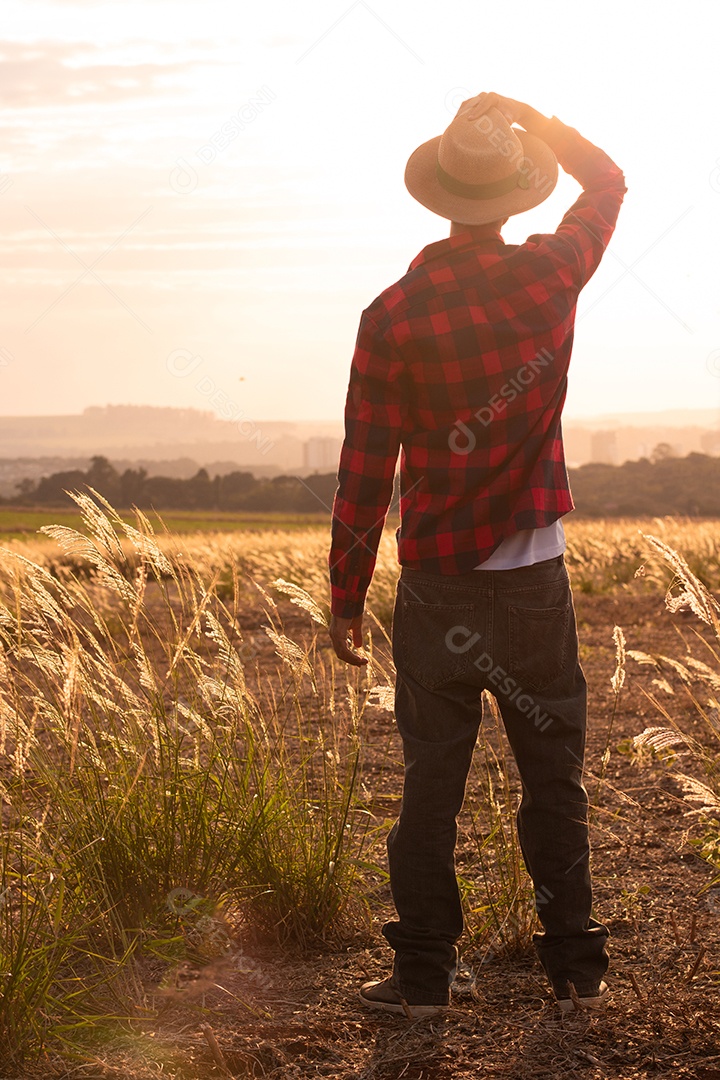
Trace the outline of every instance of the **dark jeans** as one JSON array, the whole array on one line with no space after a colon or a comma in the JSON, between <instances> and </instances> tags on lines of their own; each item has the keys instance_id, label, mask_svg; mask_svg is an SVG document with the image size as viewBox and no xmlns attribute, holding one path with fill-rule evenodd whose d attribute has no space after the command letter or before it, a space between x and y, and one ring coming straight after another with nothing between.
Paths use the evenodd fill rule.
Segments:
<instances>
[{"instance_id":1,"label":"dark jeans","mask_svg":"<svg viewBox=\"0 0 720 1080\"><path fill-rule=\"evenodd\" d=\"M607 929L591 918L592 903L587 819L588 799L582 780L588 689L579 660L575 611L563 555L512 570L476 571L460 576L440 576L403 568L398 584L393 623L393 653L397 671L396 720L403 741L405 772L401 813L388 838L390 879L398 920L386 924L382 931L395 952L393 983L411 1004L444 1002L456 971L458 941L464 926L455 871L456 817L463 803L466 782L481 719L481 692L485 688L495 695L522 781L522 799L516 821L524 860L535 887L536 906L544 931L534 936L536 950L555 991L566 997L568 979L580 994L592 992L607 968Z\"/></svg>"}]
</instances>

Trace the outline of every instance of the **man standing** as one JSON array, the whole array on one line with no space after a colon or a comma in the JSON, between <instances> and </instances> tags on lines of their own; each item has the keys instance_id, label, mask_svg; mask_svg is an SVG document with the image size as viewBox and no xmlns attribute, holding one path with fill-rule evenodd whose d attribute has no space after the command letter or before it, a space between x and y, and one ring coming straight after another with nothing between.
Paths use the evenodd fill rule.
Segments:
<instances>
[{"instance_id":1,"label":"man standing","mask_svg":"<svg viewBox=\"0 0 720 1080\"><path fill-rule=\"evenodd\" d=\"M363 312L351 370L329 558L332 593L331 639L338 658L362 665L362 615L393 486L397 454L401 450L398 556L401 567L393 619L393 653L397 674L394 712L403 743L405 774L401 813L387 840L391 886L398 917L382 929L395 954L392 977L362 986L362 1003L390 1012L431 1015L448 1008L463 921L454 865L456 826L481 716L482 689L495 694L523 784L517 826L525 863L533 881L542 930L533 941L561 1009L599 1008L606 996L607 928L592 918L586 791L582 781L588 689L579 660L575 614L564 556L563 515L574 508L564 460L561 427L578 294L595 271L613 231L626 188L623 175L609 157L555 117L548 119L529 106L494 93L483 93L464 103L444 134L418 147L406 165L405 186L424 206L452 222L449 238L429 245L413 260L406 275L387 289ZM554 233L532 235L521 245L505 245L499 232L508 217L541 203L555 187L559 163L584 189Z\"/></svg>"}]
</instances>

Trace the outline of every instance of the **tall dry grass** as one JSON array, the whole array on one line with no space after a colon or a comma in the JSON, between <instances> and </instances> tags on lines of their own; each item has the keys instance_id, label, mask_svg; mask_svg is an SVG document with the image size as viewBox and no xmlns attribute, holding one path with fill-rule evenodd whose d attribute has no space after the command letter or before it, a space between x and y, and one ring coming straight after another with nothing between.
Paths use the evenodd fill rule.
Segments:
<instances>
[{"instance_id":1,"label":"tall dry grass","mask_svg":"<svg viewBox=\"0 0 720 1080\"><path fill-rule=\"evenodd\" d=\"M378 656L361 672L335 665L322 638L327 611L326 531L186 536L156 535L141 513L130 527L98 496L77 496L85 524L82 532L52 525L37 545L13 544L0 558L0 798L4 828L0 856L0 1067L10 1073L44 1045L75 1045L102 1023L137 1015L136 979L124 977L148 953L172 966L187 956L233 958L250 931L296 947L337 940L366 924L369 899L385 871L373 862L388 823L373 816L374 792L364 785L363 745L369 709L392 709L392 667ZM657 518L654 535L642 535L643 522L568 522L568 562L574 585L588 592L666 588L673 577L681 583L681 599L669 590L669 604L686 603L717 630L717 605L707 590L720 582L720 539L713 525ZM527 948L534 927L535 905L512 822L517 796L502 737L496 732L481 742L475 766L483 799L468 811L474 853L462 877L470 943L481 954ZM708 729L708 741L688 738L672 727L643 733L639 742L669 748L698 823L698 851L720 868L717 816L718 654L681 661L628 651L630 658L657 665L659 684L678 674ZM384 534L369 602L381 631L389 625L398 570L392 533ZM278 593L291 600L315 630L294 641L283 620Z\"/></svg>"},{"instance_id":2,"label":"tall dry grass","mask_svg":"<svg viewBox=\"0 0 720 1080\"><path fill-rule=\"evenodd\" d=\"M239 934L249 929L304 946L355 932L365 917L362 891L356 884L371 821L359 783L365 708L377 697L378 665L357 673L326 665L314 638L304 647L289 639L273 596L263 589L264 634L275 649L271 680L245 645L238 619L242 579L235 572L230 597L219 598L215 574L185 551L166 555L145 517L130 527L99 496L76 495L87 533L50 525L45 531L60 547L66 560L59 573L17 552L4 554L0 568L0 755L4 840L0 855L0 1060L6 1068L42 1046L51 1031L57 1039L100 1014L98 993L133 956L149 952L170 962L186 955L188 918L196 906L205 911L232 902ZM320 623L324 612L297 587L293 597ZM230 953L239 943L226 935L221 948Z\"/></svg>"},{"instance_id":3,"label":"tall dry grass","mask_svg":"<svg viewBox=\"0 0 720 1080\"><path fill-rule=\"evenodd\" d=\"M682 551L689 569L706 588L720 589L720 534L715 521L672 516L656 518L581 519L571 515L563 520L567 539L566 560L574 589L589 594L625 591L633 594L667 588L673 573L659 551L646 537L649 532L673 550ZM160 534L153 542L172 560L187 558L200 568L206 580L216 578L216 592L230 600L236 578L240 582L245 604L253 600L252 580L268 583L278 577L296 583L326 607L329 599L327 575L328 534L324 526L299 530L234 533ZM374 578L368 596L368 606L387 628L390 623L398 569L394 531L388 527L381 538ZM57 545L44 541L29 543L14 541L9 547L61 577L66 573L86 572L85 563L73 554L58 552ZM131 563L138 559L131 545L121 540Z\"/></svg>"},{"instance_id":4,"label":"tall dry grass","mask_svg":"<svg viewBox=\"0 0 720 1080\"><path fill-rule=\"evenodd\" d=\"M666 723L648 727L634 739L635 749L653 751L660 756L675 778L692 825L688 836L698 854L715 868L717 875L708 885L708 889L720 882L720 603L691 568L686 558L658 537L649 534L646 538L662 558L673 576L664 599L669 612L688 610L712 630L716 644L712 644L694 630L695 648L701 650L700 658L686 641L687 652L681 659L634 650L628 651L628 656L641 665L649 666L655 671L654 692L644 691ZM696 735L680 727L667 710L660 695L675 695L673 683L681 689L691 706L697 729Z\"/></svg>"}]
</instances>

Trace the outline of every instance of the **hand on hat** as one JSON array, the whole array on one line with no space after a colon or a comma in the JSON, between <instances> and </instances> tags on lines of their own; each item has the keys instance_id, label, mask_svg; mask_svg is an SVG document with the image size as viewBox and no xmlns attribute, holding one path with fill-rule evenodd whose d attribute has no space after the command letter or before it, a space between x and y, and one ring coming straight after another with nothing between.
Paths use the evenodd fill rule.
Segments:
<instances>
[{"instance_id":1,"label":"hand on hat","mask_svg":"<svg viewBox=\"0 0 720 1080\"><path fill-rule=\"evenodd\" d=\"M497 108L510 124L517 122L522 123L522 116L529 111L529 106L514 99L492 92L482 92L462 103L458 112L458 116L463 115L469 120L476 120L491 108Z\"/></svg>"}]
</instances>

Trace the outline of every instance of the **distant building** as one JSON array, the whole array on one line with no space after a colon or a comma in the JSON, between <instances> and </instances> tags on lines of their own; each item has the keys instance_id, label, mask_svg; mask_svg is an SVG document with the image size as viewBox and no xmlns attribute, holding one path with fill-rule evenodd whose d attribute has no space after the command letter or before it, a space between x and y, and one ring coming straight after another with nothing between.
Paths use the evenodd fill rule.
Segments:
<instances>
[{"instance_id":1,"label":"distant building","mask_svg":"<svg viewBox=\"0 0 720 1080\"><path fill-rule=\"evenodd\" d=\"M73 467L86 467L91 457L99 454L128 467L144 467L149 473L179 476L187 471L221 462L224 470L252 471L257 476L302 473L337 474L343 430L342 420L292 421L253 419L243 415L236 420L223 419L212 411L155 406L111 405L87 408L75 415L0 417L0 488L2 496L12 495L17 482ZM650 456L659 443L668 441L678 457L694 452L720 456L720 411L699 409L623 414L581 418L564 417L562 427L567 466L571 469L592 461L619 465L626 461Z\"/></svg>"},{"instance_id":2,"label":"distant building","mask_svg":"<svg viewBox=\"0 0 720 1080\"><path fill-rule=\"evenodd\" d=\"M304 468L320 472L336 472L338 467L342 441L338 438L319 436L306 440L304 444Z\"/></svg>"},{"instance_id":3,"label":"distant building","mask_svg":"<svg viewBox=\"0 0 720 1080\"><path fill-rule=\"evenodd\" d=\"M702 433L700 439L700 444L702 452L709 455L720 455L720 430Z\"/></svg>"},{"instance_id":4,"label":"distant building","mask_svg":"<svg viewBox=\"0 0 720 1080\"><path fill-rule=\"evenodd\" d=\"M598 463L617 464L617 431L597 431L592 433L591 437L590 452L590 461Z\"/></svg>"},{"instance_id":5,"label":"distant building","mask_svg":"<svg viewBox=\"0 0 720 1080\"><path fill-rule=\"evenodd\" d=\"M589 429L573 423L567 425L563 422L562 429L566 463L568 467L575 468L590 460L590 447L591 433Z\"/></svg>"}]
</instances>

